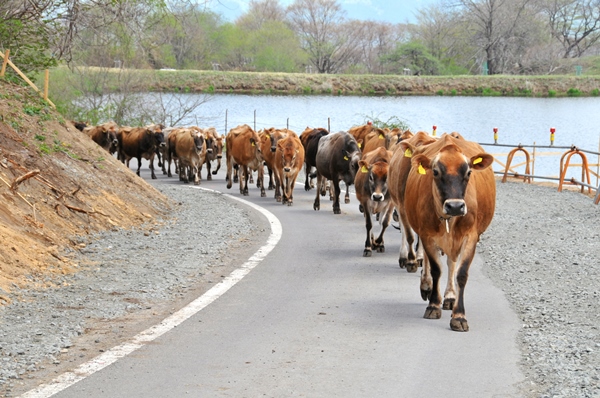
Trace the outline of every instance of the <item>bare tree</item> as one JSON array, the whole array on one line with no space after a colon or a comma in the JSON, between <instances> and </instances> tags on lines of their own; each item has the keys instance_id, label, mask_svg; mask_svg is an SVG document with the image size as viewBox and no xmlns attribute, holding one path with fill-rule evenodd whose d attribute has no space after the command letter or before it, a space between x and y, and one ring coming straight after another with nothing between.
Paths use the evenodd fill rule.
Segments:
<instances>
[{"instance_id":1,"label":"bare tree","mask_svg":"<svg viewBox=\"0 0 600 398\"><path fill-rule=\"evenodd\" d=\"M302 48L308 53L310 61L319 73L335 73L349 60L356 46L355 33L351 26L344 25L345 13L336 0L295 0L288 8L288 20L293 29L300 38Z\"/></svg>"},{"instance_id":2,"label":"bare tree","mask_svg":"<svg viewBox=\"0 0 600 398\"><path fill-rule=\"evenodd\" d=\"M469 0L457 0L454 4L460 11L472 30L472 36L483 53L482 61L486 62L488 74L495 74L504 72L507 64L507 59L511 54L511 46L518 38L517 32L524 19L528 4L533 0L483 0L479 1Z\"/></svg>"},{"instance_id":3,"label":"bare tree","mask_svg":"<svg viewBox=\"0 0 600 398\"><path fill-rule=\"evenodd\" d=\"M281 22L285 21L286 12L283 6L281 6L278 0L250 0L248 12L243 15L236 20L236 24L242 28L248 30L258 30L267 22L274 21Z\"/></svg>"},{"instance_id":4,"label":"bare tree","mask_svg":"<svg viewBox=\"0 0 600 398\"><path fill-rule=\"evenodd\" d=\"M551 0L546 2L544 10L548 18L548 23L552 36L558 40L563 47L563 58L573 58L580 57L600 39L600 0Z\"/></svg>"},{"instance_id":5,"label":"bare tree","mask_svg":"<svg viewBox=\"0 0 600 398\"><path fill-rule=\"evenodd\" d=\"M385 72L384 67L381 61L382 57L393 50L398 42L403 42L408 40L408 35L407 26L399 24L395 25L381 22L371 21L359 21L358 20L348 22L356 32L356 46L355 50L356 54L353 64L355 66L352 71L356 74L362 66L364 72L369 73L376 73L380 74Z\"/></svg>"}]
</instances>

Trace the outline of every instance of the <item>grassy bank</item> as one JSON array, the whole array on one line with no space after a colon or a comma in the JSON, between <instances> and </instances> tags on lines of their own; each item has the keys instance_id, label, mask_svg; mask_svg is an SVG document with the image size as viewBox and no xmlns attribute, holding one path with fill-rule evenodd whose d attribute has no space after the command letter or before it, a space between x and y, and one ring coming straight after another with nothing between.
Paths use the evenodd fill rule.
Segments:
<instances>
[{"instance_id":1,"label":"grassy bank","mask_svg":"<svg viewBox=\"0 0 600 398\"><path fill-rule=\"evenodd\" d=\"M466 96L516 96L543 97L600 96L600 76L521 76L505 75L483 76L422 76L297 74L242 72L147 70L87 69L83 75L74 76L67 68L59 68L51 71L51 94L61 96L78 84L82 87L102 87L106 90L115 91L147 91L205 93L281 94L296 95L423 95Z\"/></svg>"}]
</instances>

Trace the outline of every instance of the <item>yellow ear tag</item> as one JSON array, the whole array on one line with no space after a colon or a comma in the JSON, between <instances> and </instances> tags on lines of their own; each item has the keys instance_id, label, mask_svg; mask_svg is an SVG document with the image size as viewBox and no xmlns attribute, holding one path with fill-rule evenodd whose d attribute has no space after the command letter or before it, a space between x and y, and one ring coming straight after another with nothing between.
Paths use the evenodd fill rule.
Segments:
<instances>
[{"instance_id":1,"label":"yellow ear tag","mask_svg":"<svg viewBox=\"0 0 600 398\"><path fill-rule=\"evenodd\" d=\"M362 148L362 144L360 143L358 143L358 147L361 148Z\"/></svg>"},{"instance_id":2,"label":"yellow ear tag","mask_svg":"<svg viewBox=\"0 0 600 398\"><path fill-rule=\"evenodd\" d=\"M419 164L418 169L418 173L424 175L426 174L426 171L421 164Z\"/></svg>"},{"instance_id":3,"label":"yellow ear tag","mask_svg":"<svg viewBox=\"0 0 600 398\"><path fill-rule=\"evenodd\" d=\"M346 156L345 155L344 160L348 161L350 159Z\"/></svg>"},{"instance_id":4,"label":"yellow ear tag","mask_svg":"<svg viewBox=\"0 0 600 398\"><path fill-rule=\"evenodd\" d=\"M253 148L255 145L255 143L253 142L251 144Z\"/></svg>"},{"instance_id":5,"label":"yellow ear tag","mask_svg":"<svg viewBox=\"0 0 600 398\"><path fill-rule=\"evenodd\" d=\"M361 171L363 173L368 173L369 170L368 169L366 166L362 166Z\"/></svg>"},{"instance_id":6,"label":"yellow ear tag","mask_svg":"<svg viewBox=\"0 0 600 398\"><path fill-rule=\"evenodd\" d=\"M476 159L473 162L474 165L482 162L484 160L480 157Z\"/></svg>"},{"instance_id":7,"label":"yellow ear tag","mask_svg":"<svg viewBox=\"0 0 600 398\"><path fill-rule=\"evenodd\" d=\"M412 156L412 152L410 148L407 148L404 153L404 156L408 158L411 158Z\"/></svg>"},{"instance_id":8,"label":"yellow ear tag","mask_svg":"<svg viewBox=\"0 0 600 398\"><path fill-rule=\"evenodd\" d=\"M383 134L379 134L379 139L384 139L385 138Z\"/></svg>"},{"instance_id":9,"label":"yellow ear tag","mask_svg":"<svg viewBox=\"0 0 600 398\"><path fill-rule=\"evenodd\" d=\"M266 137L269 138L271 138L269 133L266 133Z\"/></svg>"}]
</instances>

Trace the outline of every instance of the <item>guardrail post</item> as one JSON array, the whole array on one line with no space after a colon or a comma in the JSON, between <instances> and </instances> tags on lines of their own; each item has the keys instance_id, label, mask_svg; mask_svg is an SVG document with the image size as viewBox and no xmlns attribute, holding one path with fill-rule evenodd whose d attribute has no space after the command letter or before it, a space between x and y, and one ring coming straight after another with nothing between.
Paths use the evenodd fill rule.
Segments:
<instances>
[{"instance_id":1,"label":"guardrail post","mask_svg":"<svg viewBox=\"0 0 600 398\"><path fill-rule=\"evenodd\" d=\"M509 152L507 158L507 162L505 168L504 177L503 175L502 183L505 183L507 179L509 169L515 153L518 151L524 152L526 159L526 167L525 174L530 176L530 156L529 152L520 145L516 148L515 148ZM529 184L531 182L531 178L525 175L523 178L524 183L526 180ZM518 173L515 173L515 177L516 175Z\"/></svg>"},{"instance_id":2,"label":"guardrail post","mask_svg":"<svg viewBox=\"0 0 600 398\"><path fill-rule=\"evenodd\" d=\"M562 192L562 187L566 174L566 172L569 166L570 158L575 154L579 155L582 160L582 182L586 181L583 179L587 178L587 182L588 186L591 183L590 174L588 166L587 158L583 152L579 151L577 147L573 146L571 149L563 154L560 161L560 178L559 183L558 192ZM582 185L581 189L581 193L585 192L584 191L585 187ZM588 193L591 193L591 188L588 187Z\"/></svg>"}]
</instances>

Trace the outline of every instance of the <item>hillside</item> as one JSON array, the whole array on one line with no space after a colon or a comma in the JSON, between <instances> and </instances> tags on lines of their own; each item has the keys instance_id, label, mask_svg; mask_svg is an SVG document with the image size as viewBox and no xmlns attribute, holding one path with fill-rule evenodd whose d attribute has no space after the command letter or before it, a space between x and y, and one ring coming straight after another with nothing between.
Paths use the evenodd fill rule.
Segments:
<instances>
[{"instance_id":1,"label":"hillside","mask_svg":"<svg viewBox=\"0 0 600 398\"><path fill-rule=\"evenodd\" d=\"M167 198L132 172L65 120L30 89L0 81L0 216L0 238L4 244L0 246L0 306L8 301L5 293L18 286L40 287L52 284L51 274L64 274L74 272L81 265L73 262L71 254L87 245L91 234L111 228L127 228L141 226L150 229L168 212L171 205Z\"/></svg>"}]
</instances>

